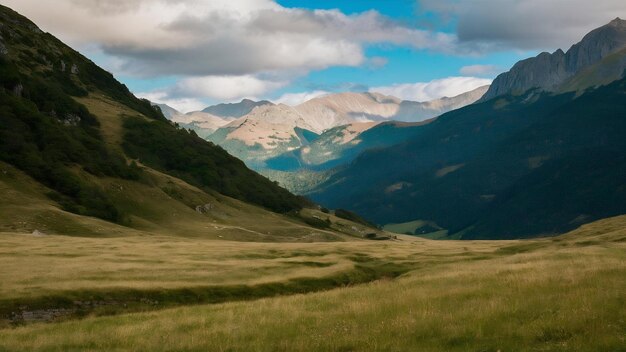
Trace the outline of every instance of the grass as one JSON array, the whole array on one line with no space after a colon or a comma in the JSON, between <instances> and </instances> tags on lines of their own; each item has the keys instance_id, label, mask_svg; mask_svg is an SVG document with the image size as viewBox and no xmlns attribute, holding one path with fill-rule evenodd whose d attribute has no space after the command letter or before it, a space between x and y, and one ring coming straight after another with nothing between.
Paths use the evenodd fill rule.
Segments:
<instances>
[{"instance_id":1,"label":"grass","mask_svg":"<svg viewBox=\"0 0 626 352\"><path fill-rule=\"evenodd\" d=\"M410 234L421 237L435 240L444 239L453 239L447 236L448 234L447 230L442 229L432 222L420 220L415 220L409 222L401 223L387 224L382 228L386 231L402 234ZM415 232L422 228L428 228L436 231L431 232L422 234L415 234Z\"/></svg>"},{"instance_id":2,"label":"grass","mask_svg":"<svg viewBox=\"0 0 626 352\"><path fill-rule=\"evenodd\" d=\"M331 216L332 224L328 229L311 228L297 218L283 216L216 193L207 193L181 180L145 167L146 181L138 182L105 177L95 178L77 169L76 172L105 191L120 209L130 215L128 226L119 226L94 218L81 216L63 211L45 195L49 190L8 164L0 162L0 190L3 196L0 205L0 231L28 233L38 230L47 233L74 236L107 237L143 234L152 234L222 240L278 242L344 241L360 237L366 230L365 226ZM303 217L330 217L320 211L305 208L301 212ZM213 209L206 214L197 213L195 206L212 203Z\"/></svg>"},{"instance_id":3,"label":"grass","mask_svg":"<svg viewBox=\"0 0 626 352\"><path fill-rule=\"evenodd\" d=\"M236 287L240 290L263 289L237 296L232 291L221 296L214 291L206 302L259 298L255 301L174 307L166 305L153 311L102 317L94 316L52 324L41 323L0 330L0 351L27 350L57 351L76 350L225 351L616 351L623 351L626 342L626 215L593 223L556 238L518 241L431 241L403 235L398 241L377 242L363 241L320 243L245 243L174 237L144 236L102 239L55 236L36 237L14 234L0 234L1 281L0 298L18 301L26 297L48 297L51 293L101 290L114 292L131 288L144 292L172 293L186 305L183 292L197 292L203 287ZM396 279L383 278L367 284L353 285L373 278L399 275Z\"/></svg>"}]
</instances>

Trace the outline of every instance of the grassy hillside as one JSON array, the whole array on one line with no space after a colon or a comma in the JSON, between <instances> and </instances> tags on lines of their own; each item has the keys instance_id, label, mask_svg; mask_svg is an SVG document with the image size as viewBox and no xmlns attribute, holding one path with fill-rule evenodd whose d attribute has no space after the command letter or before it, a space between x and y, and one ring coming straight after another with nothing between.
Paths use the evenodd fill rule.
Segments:
<instances>
[{"instance_id":1,"label":"grassy hillside","mask_svg":"<svg viewBox=\"0 0 626 352\"><path fill-rule=\"evenodd\" d=\"M229 155L222 149L170 124L148 101L138 99L111 75L49 34L43 32L27 19L5 7L0 7L1 41L7 53L0 56L0 160L16 167L47 187L47 195L65 210L77 214L91 216L125 225L132 225L132 219L141 209L130 208L119 202L103 185L113 179L123 183L130 181L137 187L154 187L153 169L182 178L207 196L216 192L278 212L296 211L308 203L302 198L296 197L269 180L246 168L242 162Z\"/></svg>"},{"instance_id":2,"label":"grassy hillside","mask_svg":"<svg viewBox=\"0 0 626 352\"><path fill-rule=\"evenodd\" d=\"M409 142L363 153L350 165L333 176L310 195L313 199L329 207L353 210L380 224L408 222L418 220L430 221L465 239L480 238L515 238L562 233L582 224L605 217L626 213L626 138L626 106L624 102L626 79L576 96L572 94L551 95L530 91L521 96L508 96L477 104L446 114L429 124L418 128Z\"/></svg>"},{"instance_id":3,"label":"grassy hillside","mask_svg":"<svg viewBox=\"0 0 626 352\"><path fill-rule=\"evenodd\" d=\"M214 192L207 193L177 178L146 168L146 179L149 184L114 178L95 177L87 173L79 173L80 177L88 180L101 189L122 212L128 214L128 225L119 225L92 217L81 216L61 209L58 204L47 196L50 190L19 170L0 161L0 190L3 195L0 205L0 232L30 233L37 231L50 235L61 235L87 237L124 237L137 234L177 236L191 238L243 241L286 242L308 242L357 240L373 230L367 226L359 224L313 209L303 209L288 216L277 214ZM196 208L201 207L200 213Z\"/></svg>"},{"instance_id":4,"label":"grassy hillside","mask_svg":"<svg viewBox=\"0 0 626 352\"><path fill-rule=\"evenodd\" d=\"M431 241L403 235L398 241L309 244L272 244L238 243L154 236L138 236L109 240L51 236L41 237L7 233L0 234L0 262L5 269L0 275L3 282L1 308L26 302L27 308L13 309L30 319L44 314L33 309L80 301L85 313L117 315L0 329L0 350L60 351L65 350L112 350L349 351L622 351L626 334L624 291L626 287L626 216L594 222L563 236L547 239L516 241ZM268 297L254 302L241 302L162 309L178 304L189 304L184 295L168 296L167 292L194 293L198 298L209 292L208 302ZM330 288L328 278L337 285L376 278L377 272L388 278L368 284L344 287L325 292L272 297L275 293L289 294ZM151 311L126 315L114 302L127 302L127 309ZM404 272L398 279L389 278Z\"/></svg>"},{"instance_id":5,"label":"grassy hillside","mask_svg":"<svg viewBox=\"0 0 626 352\"><path fill-rule=\"evenodd\" d=\"M382 123L363 132L353 140L347 143L342 144L336 141L341 140L346 132L347 126L339 126L326 131L308 145L267 160L266 162L268 170L293 172L300 170L322 171L349 164L361 153L366 150L387 147L404 142L412 138L420 126L432 122L428 120L423 122L415 123L391 122Z\"/></svg>"}]
</instances>

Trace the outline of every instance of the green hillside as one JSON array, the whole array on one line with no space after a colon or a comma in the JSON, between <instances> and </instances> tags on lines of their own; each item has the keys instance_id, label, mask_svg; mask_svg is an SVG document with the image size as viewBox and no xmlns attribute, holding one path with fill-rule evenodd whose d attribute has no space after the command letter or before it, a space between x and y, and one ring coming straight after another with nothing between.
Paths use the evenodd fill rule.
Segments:
<instances>
[{"instance_id":1,"label":"green hillside","mask_svg":"<svg viewBox=\"0 0 626 352\"><path fill-rule=\"evenodd\" d=\"M122 224L128 224L133 211L125 211L99 183L98 178L114 178L150 186L152 181L146 166L179 177L206 192L216 192L278 212L297 210L307 203L304 199L297 197L249 169L239 160L229 155L222 149L184 130L178 129L167 121L158 109L153 108L149 102L135 97L111 75L49 34L43 32L27 19L5 7L0 7L1 38L6 52L0 56L0 159L18 168L52 190L48 196L68 211L83 215L93 216ZM97 104L116 105L118 114L108 116L108 108L98 109Z\"/></svg>"},{"instance_id":2,"label":"green hillside","mask_svg":"<svg viewBox=\"0 0 626 352\"><path fill-rule=\"evenodd\" d=\"M561 233L596 219L626 213L626 106L623 101L626 94L626 79L579 95L569 94L553 95L532 91L520 96L505 96L443 115L432 123L420 127L409 142L384 149L366 151L351 164L317 188L311 197L325 206L351 209L380 224L401 223L417 220L430 221L448 230L449 234L466 239L479 238L517 238Z\"/></svg>"}]
</instances>

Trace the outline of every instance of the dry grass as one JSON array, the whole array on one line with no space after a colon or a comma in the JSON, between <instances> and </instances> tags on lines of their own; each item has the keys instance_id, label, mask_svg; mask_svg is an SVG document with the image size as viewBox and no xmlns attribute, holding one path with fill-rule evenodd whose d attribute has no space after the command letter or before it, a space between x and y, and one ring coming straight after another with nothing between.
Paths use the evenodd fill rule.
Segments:
<instances>
[{"instance_id":1,"label":"dry grass","mask_svg":"<svg viewBox=\"0 0 626 352\"><path fill-rule=\"evenodd\" d=\"M56 351L79 350L222 351L607 351L623 351L626 343L626 216L591 224L559 238L528 241L487 242L439 242L402 237L402 241L299 244L240 243L141 236L128 239L83 239L62 237L36 238L5 234L1 236L3 268L10 266L15 273L2 272L2 294L43 292L57 287L74 288L98 285L186 285L202 283L272 281L300 275L315 276L342 269L361 259L372 258L411 265L413 270L396 280L382 280L374 283L324 292L243 302L187 307L50 324L39 324L0 331L0 350L33 350ZM337 263L327 267L297 267L289 264L297 261ZM15 278L20 276L30 277L30 283ZM82 279L96 274L93 281ZM46 261L52 270L44 271ZM39 288L33 286L33 280L38 280Z\"/></svg>"}]
</instances>

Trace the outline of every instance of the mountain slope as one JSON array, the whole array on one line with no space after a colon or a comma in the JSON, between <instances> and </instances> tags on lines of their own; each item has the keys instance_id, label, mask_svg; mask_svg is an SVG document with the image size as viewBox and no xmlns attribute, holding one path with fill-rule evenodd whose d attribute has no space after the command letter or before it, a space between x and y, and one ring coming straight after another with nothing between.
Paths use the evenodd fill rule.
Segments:
<instances>
[{"instance_id":1,"label":"mountain slope","mask_svg":"<svg viewBox=\"0 0 626 352\"><path fill-rule=\"evenodd\" d=\"M245 167L241 161L230 156L224 150L201 139L194 134L177 128L146 100L137 99L108 73L49 34L43 32L27 19L5 7L0 7L0 18L3 53L0 57L0 102L0 160L13 165L50 189L48 196L67 211L129 225L140 215L142 207L127 208L103 184L106 179L143 187L155 187L154 175L172 174L183 179L200 193L196 198L213 198L219 193L280 212L300 209L306 202ZM193 204L185 204L193 209Z\"/></svg>"},{"instance_id":2,"label":"mountain slope","mask_svg":"<svg viewBox=\"0 0 626 352\"><path fill-rule=\"evenodd\" d=\"M620 68L604 72L601 78L584 84L586 80L579 80L578 85L567 85L567 81L580 72L599 62L606 57L626 48L626 21L618 18L606 25L592 31L588 34L578 43L574 45L565 53L560 49L551 54L544 52L533 58L526 59L515 64L511 70L498 76L482 99L482 102L504 94L520 94L532 88L539 88L549 91L566 91L570 89L583 89L593 86L597 81L604 82L610 82L622 77L626 66L623 59Z\"/></svg>"},{"instance_id":3,"label":"mountain slope","mask_svg":"<svg viewBox=\"0 0 626 352\"><path fill-rule=\"evenodd\" d=\"M368 123L357 123L336 127L326 131L308 145L266 160L267 169L282 171L295 171L300 169L315 170L327 170L349 164L361 153L369 149L388 147L407 141L419 131L419 127L432 121L432 119L417 123L396 122Z\"/></svg>"},{"instance_id":4,"label":"mountain slope","mask_svg":"<svg viewBox=\"0 0 626 352\"><path fill-rule=\"evenodd\" d=\"M158 106L160 109L162 113L167 119L171 120L176 116L181 115L183 114L174 108L166 104L153 104L154 106Z\"/></svg>"},{"instance_id":5,"label":"mountain slope","mask_svg":"<svg viewBox=\"0 0 626 352\"><path fill-rule=\"evenodd\" d=\"M294 107L282 104L257 107L248 114L219 129L211 135L207 130L195 129L200 134L246 162L248 166L265 172L267 168L281 170L325 164L324 168L339 164L362 151L364 147L389 145L390 140L374 141L358 146L361 140L360 135L379 123L392 120L413 121L424 121L448 111L473 103L483 95L488 87L484 86L452 98L444 98L422 103L401 100L397 98L376 93L346 93L332 94L315 98Z\"/></svg>"},{"instance_id":6,"label":"mountain slope","mask_svg":"<svg viewBox=\"0 0 626 352\"><path fill-rule=\"evenodd\" d=\"M224 118L238 118L248 114L257 107L267 105L272 105L274 104L266 100L258 101L253 101L249 99L244 99L238 103L230 103L213 105L206 108L201 111L212 115Z\"/></svg>"},{"instance_id":7,"label":"mountain slope","mask_svg":"<svg viewBox=\"0 0 626 352\"><path fill-rule=\"evenodd\" d=\"M381 224L425 220L431 221L462 238L516 238L563 232L595 219L626 213L626 143L623 137L626 133L626 79L576 97L572 94L552 96L531 90L522 96L506 96L445 114L432 123L420 127L409 142L384 149L366 152L320 187L311 196L326 206L350 208Z\"/></svg>"},{"instance_id":8,"label":"mountain slope","mask_svg":"<svg viewBox=\"0 0 626 352\"><path fill-rule=\"evenodd\" d=\"M458 95L453 97L446 97L424 102L402 101L397 112L390 119L397 121L410 122L421 122L438 116L444 113L472 104L479 100L486 93L490 86L482 86L470 91Z\"/></svg>"}]
</instances>

